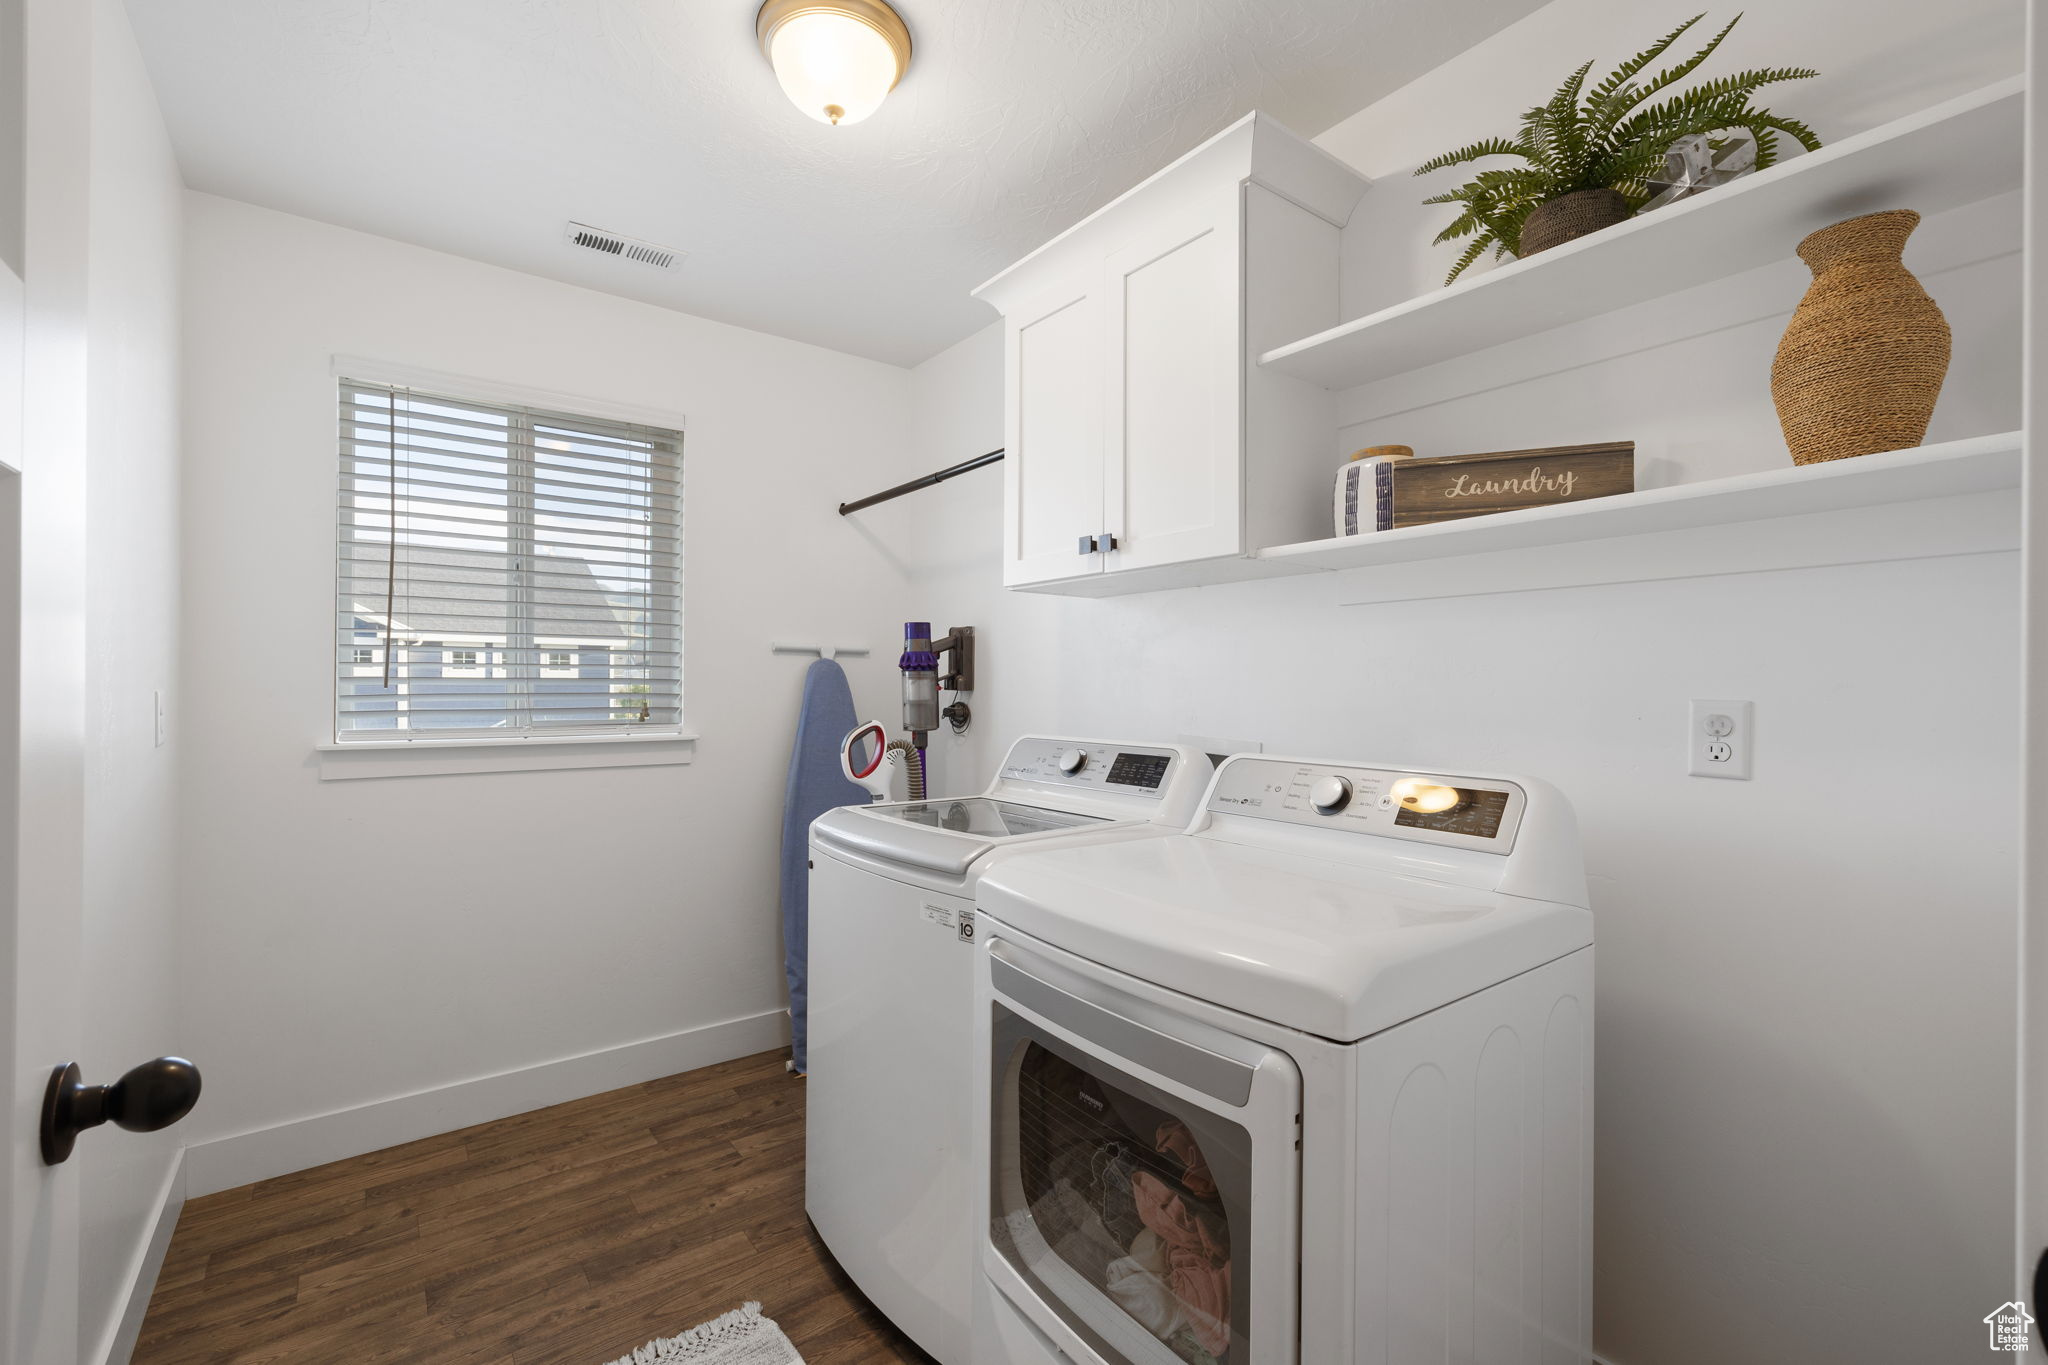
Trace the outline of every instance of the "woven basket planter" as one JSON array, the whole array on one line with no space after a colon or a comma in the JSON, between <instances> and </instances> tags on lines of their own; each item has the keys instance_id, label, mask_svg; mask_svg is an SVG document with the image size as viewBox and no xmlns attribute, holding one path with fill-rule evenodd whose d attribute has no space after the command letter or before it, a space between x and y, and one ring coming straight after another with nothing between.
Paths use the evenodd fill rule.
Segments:
<instances>
[{"instance_id":1,"label":"woven basket planter","mask_svg":"<svg viewBox=\"0 0 2048 1365\"><path fill-rule=\"evenodd\" d=\"M1853 218L1811 234L1797 248L1814 277L1780 343L1772 371L1772 393L1788 447L1796 464L1810 464L1921 445L1949 366L1952 338L1943 313L1901 261L1903 246L1920 219L1915 211L1895 210Z\"/></svg>"},{"instance_id":2,"label":"woven basket planter","mask_svg":"<svg viewBox=\"0 0 2048 1365\"><path fill-rule=\"evenodd\" d=\"M1531 212L1523 223L1519 238L1518 258L1526 258L1539 252L1625 221L1631 216L1631 209L1621 192L1610 188L1575 191L1543 204Z\"/></svg>"}]
</instances>

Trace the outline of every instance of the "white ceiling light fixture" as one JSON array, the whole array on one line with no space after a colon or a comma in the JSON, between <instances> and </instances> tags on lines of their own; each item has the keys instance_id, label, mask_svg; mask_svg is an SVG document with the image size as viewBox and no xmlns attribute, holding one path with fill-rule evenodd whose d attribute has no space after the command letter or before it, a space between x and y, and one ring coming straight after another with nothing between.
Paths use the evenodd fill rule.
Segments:
<instances>
[{"instance_id":1,"label":"white ceiling light fixture","mask_svg":"<svg viewBox=\"0 0 2048 1365\"><path fill-rule=\"evenodd\" d=\"M757 36L784 92L801 110L820 121L835 125L856 123L873 113L906 72L911 56L911 36L902 18L882 0L766 0L757 15Z\"/></svg>"}]
</instances>

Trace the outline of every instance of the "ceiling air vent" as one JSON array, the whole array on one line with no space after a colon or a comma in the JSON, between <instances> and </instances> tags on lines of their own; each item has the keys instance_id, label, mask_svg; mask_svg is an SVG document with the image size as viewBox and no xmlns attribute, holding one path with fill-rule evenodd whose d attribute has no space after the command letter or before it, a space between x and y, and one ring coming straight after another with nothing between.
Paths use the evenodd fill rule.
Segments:
<instances>
[{"instance_id":1,"label":"ceiling air vent","mask_svg":"<svg viewBox=\"0 0 2048 1365\"><path fill-rule=\"evenodd\" d=\"M576 222L569 222L565 236L575 246L664 270L674 269L686 255L683 251Z\"/></svg>"}]
</instances>

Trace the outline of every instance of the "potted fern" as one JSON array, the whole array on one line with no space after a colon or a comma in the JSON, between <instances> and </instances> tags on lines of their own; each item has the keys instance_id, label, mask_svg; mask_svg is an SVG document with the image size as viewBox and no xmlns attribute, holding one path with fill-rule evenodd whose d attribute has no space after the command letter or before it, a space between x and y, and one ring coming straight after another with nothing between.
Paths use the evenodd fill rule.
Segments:
<instances>
[{"instance_id":1,"label":"potted fern","mask_svg":"<svg viewBox=\"0 0 2048 1365\"><path fill-rule=\"evenodd\" d=\"M1809 68L1764 68L1708 81L1653 103L1648 102L1695 71L1719 46L1742 16L1738 15L1695 55L1644 80L1636 78L1704 16L1693 17L1624 63L1589 92L1585 91L1590 61L1569 76L1549 101L1524 113L1517 136L1478 141L1423 163L1416 175L1496 156L1519 158L1525 165L1479 171L1471 182L1423 202L1460 205L1461 213L1435 240L1438 244L1472 236L1445 281L1450 283L1488 251L1522 258L1628 219L1651 195L1650 180L1674 142L1689 135L1746 130L1755 141L1757 170L1774 163L1780 133L1813 151L1821 142L1807 125L1752 105L1754 93L1768 84L1815 77Z\"/></svg>"}]
</instances>

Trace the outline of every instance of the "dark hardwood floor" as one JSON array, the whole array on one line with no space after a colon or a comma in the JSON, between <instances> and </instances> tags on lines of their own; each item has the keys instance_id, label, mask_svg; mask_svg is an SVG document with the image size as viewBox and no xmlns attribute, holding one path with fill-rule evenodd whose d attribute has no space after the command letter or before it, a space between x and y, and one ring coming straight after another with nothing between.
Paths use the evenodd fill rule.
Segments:
<instances>
[{"instance_id":1,"label":"dark hardwood floor","mask_svg":"<svg viewBox=\"0 0 2048 1365\"><path fill-rule=\"evenodd\" d=\"M193 1200L183 1208L132 1365L257 1364L605 1365L641 1345L758 1298L811 1365L924 1365L929 1359L893 1330L845 1279L811 1230L803 1211L804 1082L786 1074L780 1051L721 1064Z\"/></svg>"}]
</instances>

